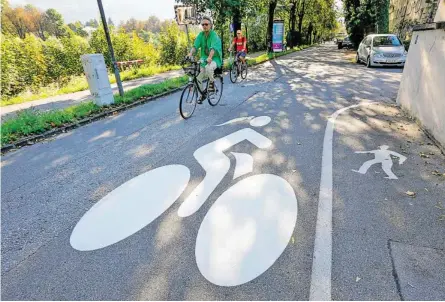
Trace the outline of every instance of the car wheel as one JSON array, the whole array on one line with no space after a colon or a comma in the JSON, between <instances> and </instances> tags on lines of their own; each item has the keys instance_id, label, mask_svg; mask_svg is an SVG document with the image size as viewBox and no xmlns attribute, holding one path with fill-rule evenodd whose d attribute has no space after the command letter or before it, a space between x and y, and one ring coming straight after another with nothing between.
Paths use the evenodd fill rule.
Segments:
<instances>
[{"instance_id":1,"label":"car wheel","mask_svg":"<svg viewBox=\"0 0 445 302\"><path fill-rule=\"evenodd\" d=\"M368 57L367 62L367 66L368 68L372 68L373 67L371 61L370 57Z\"/></svg>"},{"instance_id":2,"label":"car wheel","mask_svg":"<svg viewBox=\"0 0 445 302\"><path fill-rule=\"evenodd\" d=\"M359 64L360 64L360 59L358 51L356 54L356 63Z\"/></svg>"}]
</instances>

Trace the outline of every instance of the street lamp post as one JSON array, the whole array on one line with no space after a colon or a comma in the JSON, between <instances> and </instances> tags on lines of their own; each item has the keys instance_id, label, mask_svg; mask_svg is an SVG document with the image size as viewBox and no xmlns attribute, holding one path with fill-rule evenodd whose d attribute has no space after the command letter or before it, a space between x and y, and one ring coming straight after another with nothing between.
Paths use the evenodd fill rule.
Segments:
<instances>
[{"instance_id":1,"label":"street lamp post","mask_svg":"<svg viewBox=\"0 0 445 302\"><path fill-rule=\"evenodd\" d=\"M120 96L124 96L124 93L120 76L119 70L114 56L114 52L111 41L108 28L106 19L103 7L102 2L101 0L97 0L97 1L99 8L103 26L108 46L111 58L113 68Z\"/></svg>"}]
</instances>

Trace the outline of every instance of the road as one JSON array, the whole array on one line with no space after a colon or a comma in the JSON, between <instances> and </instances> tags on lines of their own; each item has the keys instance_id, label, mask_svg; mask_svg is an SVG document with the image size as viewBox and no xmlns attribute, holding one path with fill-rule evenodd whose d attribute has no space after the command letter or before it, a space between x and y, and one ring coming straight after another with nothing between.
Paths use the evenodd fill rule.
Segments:
<instances>
[{"instance_id":1,"label":"road","mask_svg":"<svg viewBox=\"0 0 445 302\"><path fill-rule=\"evenodd\" d=\"M402 73L402 69L371 69L352 63L350 53L339 51L331 44L304 50L261 65L250 71L247 81L235 84L226 79L222 103L218 106L200 105L191 119L183 121L178 112L179 92L37 144L2 156L2 300L306 300L311 299L362 300L434 299L445 299L440 271L445 239L445 223L439 219L445 212L437 207L445 194L445 180L432 171L445 172L445 158L414 123L405 117L394 104ZM423 274L409 271L404 264L415 258ZM367 172L363 163L377 159ZM437 257L425 258L424 248Z\"/></svg>"}]
</instances>

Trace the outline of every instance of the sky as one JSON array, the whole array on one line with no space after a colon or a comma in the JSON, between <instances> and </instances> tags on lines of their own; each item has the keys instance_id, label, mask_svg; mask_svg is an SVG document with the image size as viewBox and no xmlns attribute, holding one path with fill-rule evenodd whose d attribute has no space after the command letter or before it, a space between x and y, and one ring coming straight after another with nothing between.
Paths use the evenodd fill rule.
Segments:
<instances>
[{"instance_id":1,"label":"sky","mask_svg":"<svg viewBox=\"0 0 445 302\"><path fill-rule=\"evenodd\" d=\"M154 15L160 18L161 20L174 18L174 10L175 0L102 0L103 5L106 17L112 19L115 24L129 19L133 17L139 20L146 20L149 16ZM97 4L97 0L9 0L10 6L31 4L43 10L50 8L54 8L62 14L66 23L70 23L78 20L84 22L94 18L99 21L100 17Z\"/></svg>"}]
</instances>

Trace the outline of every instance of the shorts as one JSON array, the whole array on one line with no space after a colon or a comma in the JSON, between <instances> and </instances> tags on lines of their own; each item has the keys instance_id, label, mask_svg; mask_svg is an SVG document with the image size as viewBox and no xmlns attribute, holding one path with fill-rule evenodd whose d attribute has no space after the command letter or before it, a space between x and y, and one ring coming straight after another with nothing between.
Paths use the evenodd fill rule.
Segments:
<instances>
[{"instance_id":1,"label":"shorts","mask_svg":"<svg viewBox=\"0 0 445 302\"><path fill-rule=\"evenodd\" d=\"M241 57L245 58L246 56L246 52L238 52L236 56L237 56L237 58Z\"/></svg>"}]
</instances>

